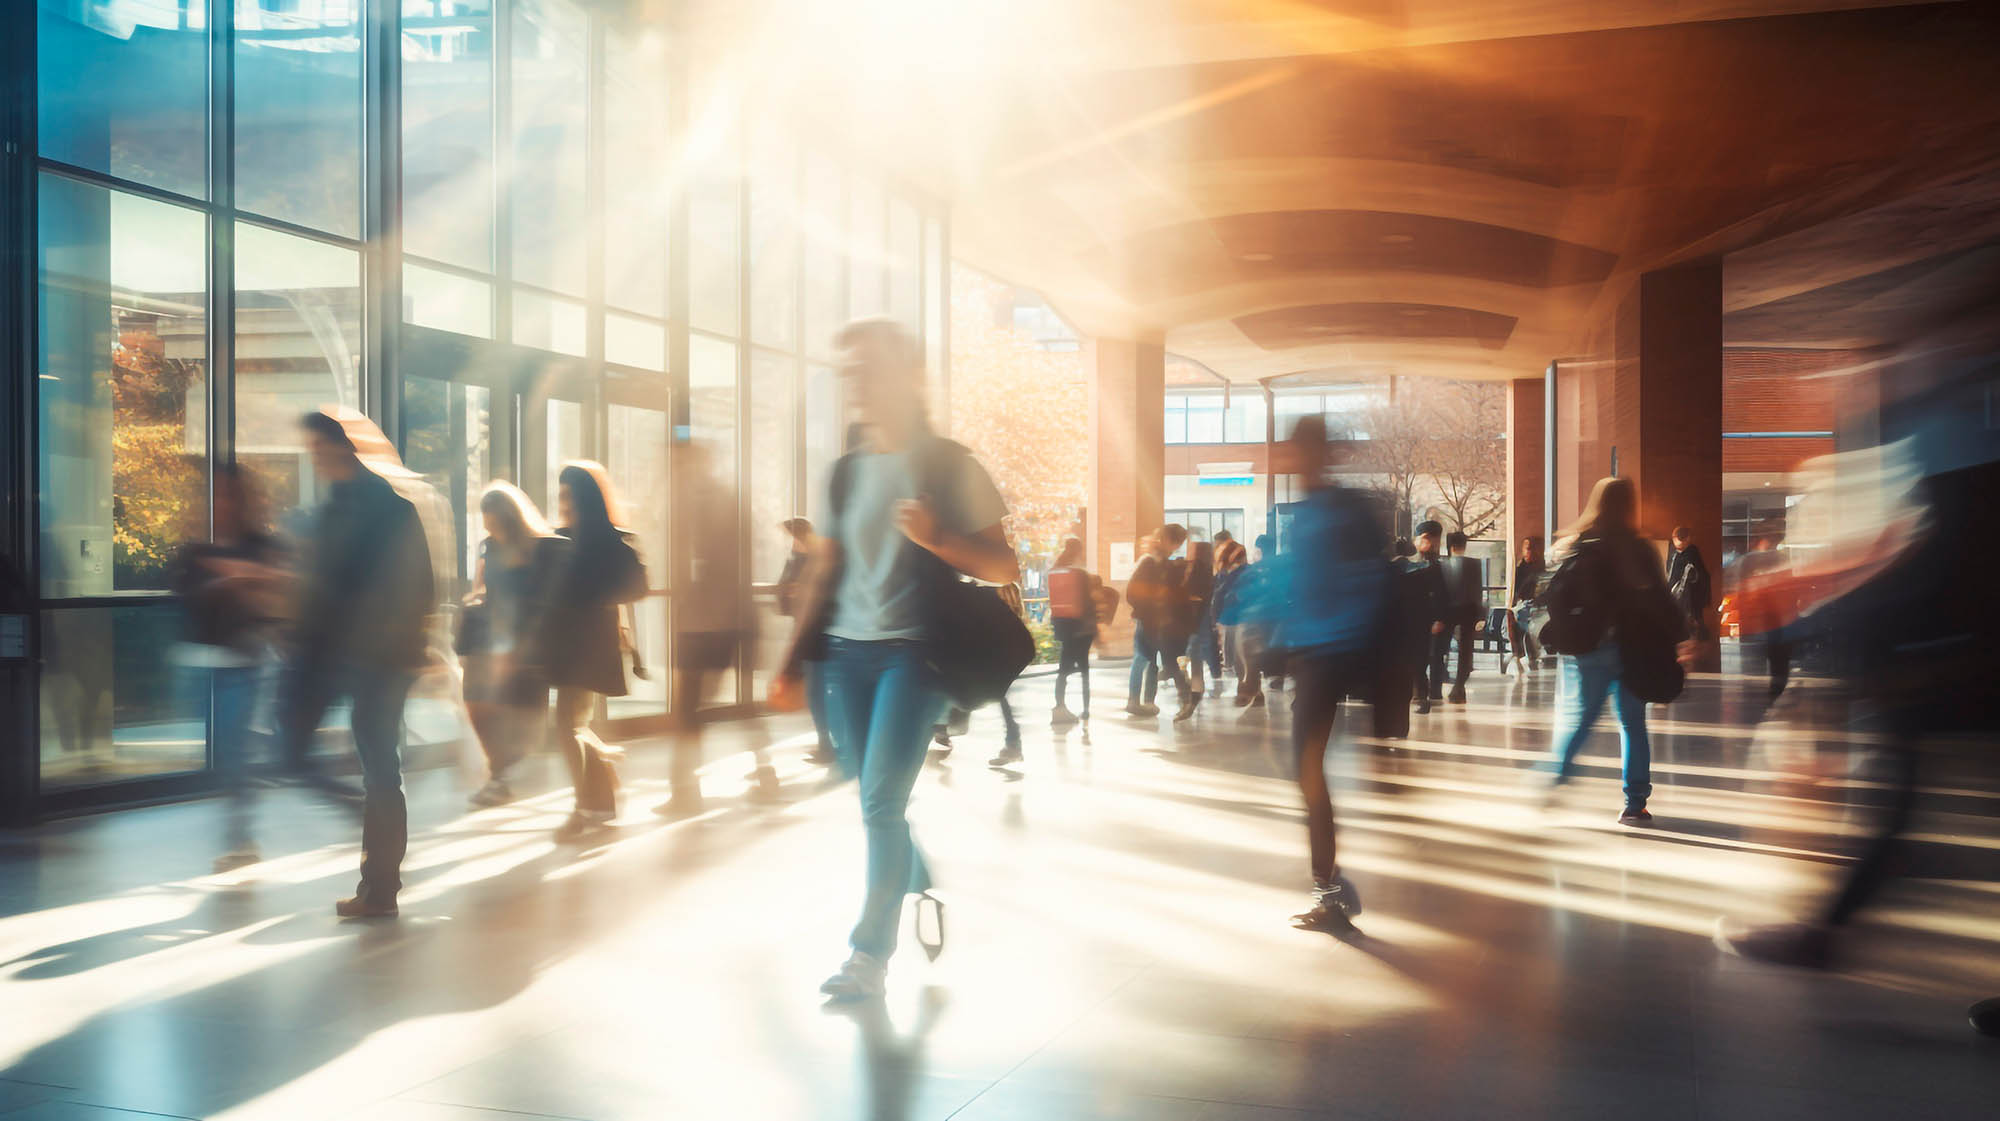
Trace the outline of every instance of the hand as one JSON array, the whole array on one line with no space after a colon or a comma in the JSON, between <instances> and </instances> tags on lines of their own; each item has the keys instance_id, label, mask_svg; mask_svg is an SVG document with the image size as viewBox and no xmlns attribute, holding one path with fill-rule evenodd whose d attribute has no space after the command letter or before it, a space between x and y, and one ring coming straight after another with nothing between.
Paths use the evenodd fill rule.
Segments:
<instances>
[{"instance_id":1,"label":"hand","mask_svg":"<svg viewBox=\"0 0 2000 1121\"><path fill-rule=\"evenodd\" d=\"M1693 669L1697 658L1699 644L1694 640L1684 640L1678 644L1676 654L1677 660L1685 671Z\"/></svg>"},{"instance_id":2,"label":"hand","mask_svg":"<svg viewBox=\"0 0 2000 1121\"><path fill-rule=\"evenodd\" d=\"M928 550L933 550L938 543L939 529L936 516L926 497L899 502L895 510L895 522L898 529L912 542Z\"/></svg>"},{"instance_id":3,"label":"hand","mask_svg":"<svg viewBox=\"0 0 2000 1121\"><path fill-rule=\"evenodd\" d=\"M1475 632L1484 632L1487 628L1487 623L1482 620L1475 623Z\"/></svg>"},{"instance_id":4,"label":"hand","mask_svg":"<svg viewBox=\"0 0 2000 1121\"><path fill-rule=\"evenodd\" d=\"M803 677L796 669L784 671L772 681L767 691L767 704L772 710L780 712L796 712L803 708L805 703Z\"/></svg>"}]
</instances>

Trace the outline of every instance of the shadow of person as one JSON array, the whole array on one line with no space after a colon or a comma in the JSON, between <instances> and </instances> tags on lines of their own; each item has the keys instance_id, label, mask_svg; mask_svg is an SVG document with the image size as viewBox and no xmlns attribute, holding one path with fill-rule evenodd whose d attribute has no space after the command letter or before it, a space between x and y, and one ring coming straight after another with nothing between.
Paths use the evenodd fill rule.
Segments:
<instances>
[{"instance_id":1,"label":"shadow of person","mask_svg":"<svg viewBox=\"0 0 2000 1121\"><path fill-rule=\"evenodd\" d=\"M920 993L914 1018L907 1032L898 1033L881 995L858 1002L828 1002L825 1011L852 1020L858 1031L866 1087L864 1121L905 1121L910 1117L919 1081L926 1071L926 1042L948 1000L943 988L927 984Z\"/></svg>"},{"instance_id":2,"label":"shadow of person","mask_svg":"<svg viewBox=\"0 0 2000 1121\"><path fill-rule=\"evenodd\" d=\"M263 916L252 893L238 889L201 892L183 915L112 931L106 931L24 953L0 964L0 969L23 966L11 976L18 982L65 977L227 933L248 926Z\"/></svg>"}]
</instances>

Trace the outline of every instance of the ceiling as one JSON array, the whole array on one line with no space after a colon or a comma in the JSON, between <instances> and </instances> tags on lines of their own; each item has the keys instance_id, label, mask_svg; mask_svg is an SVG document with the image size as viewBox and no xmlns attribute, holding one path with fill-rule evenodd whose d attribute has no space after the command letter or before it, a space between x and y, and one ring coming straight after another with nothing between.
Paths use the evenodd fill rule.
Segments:
<instances>
[{"instance_id":1,"label":"ceiling","mask_svg":"<svg viewBox=\"0 0 2000 1121\"><path fill-rule=\"evenodd\" d=\"M1641 270L1727 255L1873 210L2000 159L2000 18L1992 5L1723 0L964 0L949 18L900 0L842 0L850 42L809 18L759 36L797 39L800 111L952 203L954 253L971 264L1042 293L1086 334L1154 338L1236 382L1299 374L1339 378L1389 372L1480 378L1534 375L1552 358L1576 352ZM1730 267L1732 327L1762 337L1829 310L1875 308L1913 278L1883 272L1944 253L1942 284L1993 266L1949 215L1997 194L1984 179L1915 209L1883 220L1884 230ZM1906 221L1930 224L1935 252L1911 255L1893 230ZM2000 235L1988 207L1977 228Z\"/></svg>"}]
</instances>

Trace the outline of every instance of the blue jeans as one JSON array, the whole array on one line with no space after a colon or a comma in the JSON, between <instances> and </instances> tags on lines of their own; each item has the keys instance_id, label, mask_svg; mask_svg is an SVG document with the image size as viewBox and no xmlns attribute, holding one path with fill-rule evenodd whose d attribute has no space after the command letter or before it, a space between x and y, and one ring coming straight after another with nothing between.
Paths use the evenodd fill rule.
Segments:
<instances>
[{"instance_id":1,"label":"blue jeans","mask_svg":"<svg viewBox=\"0 0 2000 1121\"><path fill-rule=\"evenodd\" d=\"M242 666L219 666L212 670L214 766L227 800L226 844L231 851L246 848L252 843L250 824L250 795L248 781L249 732L257 697L261 667L254 664Z\"/></svg>"},{"instance_id":2,"label":"blue jeans","mask_svg":"<svg viewBox=\"0 0 2000 1121\"><path fill-rule=\"evenodd\" d=\"M1555 782L1561 784L1570 776L1576 756L1589 736L1609 696L1615 689L1621 744L1621 763L1626 805L1643 809L1653 791L1650 776L1651 755L1645 720L1645 702L1624 688L1619 680L1620 656L1615 642L1608 639L1592 652L1563 659L1555 760Z\"/></svg>"},{"instance_id":3,"label":"blue jeans","mask_svg":"<svg viewBox=\"0 0 2000 1121\"><path fill-rule=\"evenodd\" d=\"M1135 625L1133 636L1133 652L1128 687L1128 700L1143 703L1151 703L1157 691L1156 661L1158 654L1156 640L1144 624Z\"/></svg>"},{"instance_id":4,"label":"blue jeans","mask_svg":"<svg viewBox=\"0 0 2000 1121\"><path fill-rule=\"evenodd\" d=\"M828 710L827 692L821 662L807 662L804 669L804 678L808 711L818 738L818 745L821 750L831 752L832 746Z\"/></svg>"},{"instance_id":5,"label":"blue jeans","mask_svg":"<svg viewBox=\"0 0 2000 1121\"><path fill-rule=\"evenodd\" d=\"M312 737L327 709L343 696L351 698L350 731L362 772L364 798L360 897L392 903L401 887L400 870L408 846L407 807L402 781L400 750L404 706L415 675L403 669L352 665L308 665L295 663L290 669L281 726L285 760L295 772L314 773L310 752Z\"/></svg>"},{"instance_id":6,"label":"blue jeans","mask_svg":"<svg viewBox=\"0 0 2000 1121\"><path fill-rule=\"evenodd\" d=\"M906 815L910 794L925 759L933 727L943 718L947 703L924 659L920 644L906 641L858 641L829 636L824 673L831 730L843 773L857 777L867 845L867 887L861 915L849 938L853 948L884 960L894 952L904 895L929 890L930 875L911 835Z\"/></svg>"}]
</instances>

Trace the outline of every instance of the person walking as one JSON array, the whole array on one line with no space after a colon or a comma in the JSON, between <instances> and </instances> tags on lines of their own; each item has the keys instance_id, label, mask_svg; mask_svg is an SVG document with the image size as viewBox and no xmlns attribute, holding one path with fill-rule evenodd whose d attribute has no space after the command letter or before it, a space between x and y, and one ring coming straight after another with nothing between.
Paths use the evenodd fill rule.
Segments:
<instances>
[{"instance_id":1,"label":"person walking","mask_svg":"<svg viewBox=\"0 0 2000 1121\"><path fill-rule=\"evenodd\" d=\"M227 798L224 852L214 860L214 871L224 872L259 862L260 855L253 838L248 770L251 723L259 697L259 687L285 607L287 551L266 529L258 496L249 475L236 463L217 463L212 471L212 541L182 548L169 571L169 586L180 598L187 612L188 639L176 647L177 662L208 669L212 696L212 734L215 768Z\"/></svg>"},{"instance_id":2,"label":"person walking","mask_svg":"<svg viewBox=\"0 0 2000 1121\"><path fill-rule=\"evenodd\" d=\"M1440 636L1441 650L1438 656L1441 667L1455 636L1458 654L1457 668L1448 695L1452 704L1463 704L1466 700L1465 685L1472 671L1478 634L1485 629L1484 609L1483 567L1479 561L1465 555L1469 542L1467 534L1454 530L1446 536L1447 556L1441 564L1446 590L1446 629Z\"/></svg>"},{"instance_id":3,"label":"person walking","mask_svg":"<svg viewBox=\"0 0 2000 1121\"><path fill-rule=\"evenodd\" d=\"M1796 614L1797 604L1785 602L1792 597L1791 567L1786 554L1769 536L1757 539L1754 549L1736 561L1740 630L1745 638L1754 638L1767 663L1767 698L1774 703L1788 686L1794 650L1789 623Z\"/></svg>"},{"instance_id":4,"label":"person walking","mask_svg":"<svg viewBox=\"0 0 2000 1121\"><path fill-rule=\"evenodd\" d=\"M846 962L820 988L836 1001L862 999L882 993L906 895L917 894L920 942L927 908L935 937L924 948L942 950L942 911L907 821L907 802L925 759L927 740L948 703L927 651L934 643L964 638L940 633L944 623L930 615L948 582L967 577L999 586L1019 581L1019 561L1002 525L1007 509L991 478L964 447L934 434L925 408L923 351L906 329L888 319L866 319L850 324L837 336L842 384L864 425L865 440L835 464L829 486L831 527L822 540L794 636L774 686L779 706L795 705L808 655L823 658L836 750L847 773L857 776L867 845L867 886Z\"/></svg>"},{"instance_id":5,"label":"person walking","mask_svg":"<svg viewBox=\"0 0 2000 1121\"><path fill-rule=\"evenodd\" d=\"M1246 562L1247 552L1239 542L1229 540L1217 548L1217 575L1211 613L1217 635L1221 661L1237 679L1236 699L1238 707L1246 706L1248 698L1244 691L1248 681L1240 644L1243 613L1240 593L1248 567ZM1222 681L1219 671L1217 681Z\"/></svg>"},{"instance_id":6,"label":"person walking","mask_svg":"<svg viewBox=\"0 0 2000 1121\"><path fill-rule=\"evenodd\" d=\"M1645 700L1629 677L1644 644L1661 637L1677 644L1685 635L1684 621L1667 588L1657 554L1636 530L1636 488L1627 477L1606 477L1597 482L1583 511L1550 553L1552 574L1544 593L1554 626L1563 626L1563 639L1553 647L1567 656L1563 662L1550 800L1571 775L1577 756L1609 698L1613 698L1620 729L1624 807L1617 820L1623 825L1647 825L1652 819L1647 807L1652 790Z\"/></svg>"},{"instance_id":7,"label":"person walking","mask_svg":"<svg viewBox=\"0 0 2000 1121\"><path fill-rule=\"evenodd\" d=\"M1173 646L1183 590L1170 556L1187 540L1184 527L1169 523L1141 540L1142 556L1129 580L1126 593L1134 618L1133 656L1128 684L1127 713L1136 716L1156 716L1160 711L1155 702L1159 674L1164 668L1185 699L1187 686L1178 664L1182 647Z\"/></svg>"},{"instance_id":8,"label":"person walking","mask_svg":"<svg viewBox=\"0 0 2000 1121\"><path fill-rule=\"evenodd\" d=\"M544 617L540 641L555 694L554 731L575 790L575 809L555 834L558 841L575 841L615 819L618 807L618 765L624 750L605 743L590 729L599 697L622 697L628 693L621 607L644 596L647 586L646 569L629 532L620 527L615 495L603 466L588 460L566 464L558 475L558 531L570 544Z\"/></svg>"},{"instance_id":9,"label":"person walking","mask_svg":"<svg viewBox=\"0 0 2000 1121\"><path fill-rule=\"evenodd\" d=\"M996 701L1003 723L1004 737L1002 750L987 761L990 767L1001 768L1021 762L1023 757L1022 732L1010 701L1003 693ZM998 589L1000 598L1013 612L1017 618L1025 619L1025 605L1019 584L1006 584Z\"/></svg>"},{"instance_id":10,"label":"person walking","mask_svg":"<svg viewBox=\"0 0 2000 1121\"><path fill-rule=\"evenodd\" d=\"M1435 568L1417 560L1415 544L1406 539L1398 539L1390 549L1388 608L1377 650L1378 668L1372 700L1374 708L1374 734L1379 738L1403 738L1409 735L1411 699L1428 659L1432 640L1430 628L1438 612L1437 601L1441 584ZM1429 712L1428 697L1419 697L1420 711Z\"/></svg>"},{"instance_id":11,"label":"person walking","mask_svg":"<svg viewBox=\"0 0 2000 1121\"><path fill-rule=\"evenodd\" d=\"M1060 728L1088 722L1090 706L1089 651L1097 636L1097 607L1093 593L1092 576L1083 566L1084 546L1076 536L1066 538L1047 577L1051 625L1058 652L1058 667L1055 684L1055 704L1051 714L1051 726ZM1066 705L1066 689L1070 675L1076 675L1080 690L1082 713L1072 712Z\"/></svg>"},{"instance_id":12,"label":"person walking","mask_svg":"<svg viewBox=\"0 0 2000 1121\"><path fill-rule=\"evenodd\" d=\"M1280 615L1282 590L1277 587L1274 572L1278 560L1271 534L1260 534L1255 539L1256 558L1246 565L1234 585L1233 600L1237 620L1237 642L1242 668L1236 699L1237 707L1262 707L1267 703L1264 691L1265 658L1273 628Z\"/></svg>"},{"instance_id":13,"label":"person walking","mask_svg":"<svg viewBox=\"0 0 2000 1121\"><path fill-rule=\"evenodd\" d=\"M336 913L343 918L395 917L408 832L399 749L405 702L414 679L425 663L427 627L436 603L429 547L415 506L363 463L344 425L332 416L318 411L305 414L301 421L314 474L329 486L301 555L305 567L295 632L296 652L279 717L280 739L288 766L312 779L309 746L326 710L343 696L352 699L350 727L363 778L361 879L353 896L336 902Z\"/></svg>"},{"instance_id":14,"label":"person walking","mask_svg":"<svg viewBox=\"0 0 2000 1121\"><path fill-rule=\"evenodd\" d=\"M1434 703L1442 702L1446 695L1446 657L1449 641L1450 603L1440 551L1443 529L1438 521L1428 520L1416 525L1415 554L1408 573L1416 585L1415 602L1419 608L1419 621L1424 634L1422 656L1416 679L1417 703L1416 710L1420 715L1429 713Z\"/></svg>"},{"instance_id":15,"label":"person walking","mask_svg":"<svg viewBox=\"0 0 2000 1121\"><path fill-rule=\"evenodd\" d=\"M1542 651L1539 642L1526 620L1530 614L1536 591L1546 570L1543 539L1535 535L1522 538L1513 577L1512 592L1508 619L1510 651L1518 680L1524 680L1525 672L1541 669Z\"/></svg>"},{"instance_id":16,"label":"person walking","mask_svg":"<svg viewBox=\"0 0 2000 1121\"><path fill-rule=\"evenodd\" d=\"M781 524L790 546L786 561L775 586L776 605L780 617L796 619L807 575L806 571L817 541L811 521L803 517L792 517ZM821 685L818 663L806 663L804 684L807 709L817 737L814 749L806 757L808 762L822 766L831 766L835 760L826 714L825 692Z\"/></svg>"},{"instance_id":17,"label":"person walking","mask_svg":"<svg viewBox=\"0 0 2000 1121\"><path fill-rule=\"evenodd\" d=\"M1286 447L1306 497L1297 505L1292 527L1296 544L1286 569L1290 608L1274 639L1285 652L1295 691L1292 732L1300 789L1305 803L1312 883L1310 907L1292 920L1300 928L1338 933L1352 929L1352 918L1362 912L1360 896L1338 865L1332 800L1325 773L1326 757L1341 699L1371 678L1371 648L1379 639L1390 591L1388 564L1384 554L1387 539L1369 503L1358 494L1327 481L1333 454L1322 417L1308 414L1296 423Z\"/></svg>"},{"instance_id":18,"label":"person walking","mask_svg":"<svg viewBox=\"0 0 2000 1121\"><path fill-rule=\"evenodd\" d=\"M481 494L479 509L487 536L482 543L473 584L461 616L456 646L463 669L463 694L468 714L488 765L489 779L469 800L474 806L495 806L514 800L507 776L542 734L547 718L549 686L544 654L539 647L545 611L565 558L567 539L557 536L526 494L510 483L495 480Z\"/></svg>"},{"instance_id":19,"label":"person walking","mask_svg":"<svg viewBox=\"0 0 2000 1121\"><path fill-rule=\"evenodd\" d=\"M1683 614L1691 638L1705 642L1711 637L1708 621L1708 610L1712 600L1711 576L1689 527L1679 526L1672 531L1667 568L1667 582L1671 596Z\"/></svg>"},{"instance_id":20,"label":"person walking","mask_svg":"<svg viewBox=\"0 0 2000 1121\"><path fill-rule=\"evenodd\" d=\"M1209 541L1190 541L1182 570L1183 595L1179 608L1179 624L1186 641L1179 646L1186 656L1187 689L1182 695L1182 703L1174 718L1176 724L1194 717L1205 692L1205 667L1213 661L1214 634L1212 605L1215 571L1215 552Z\"/></svg>"}]
</instances>

